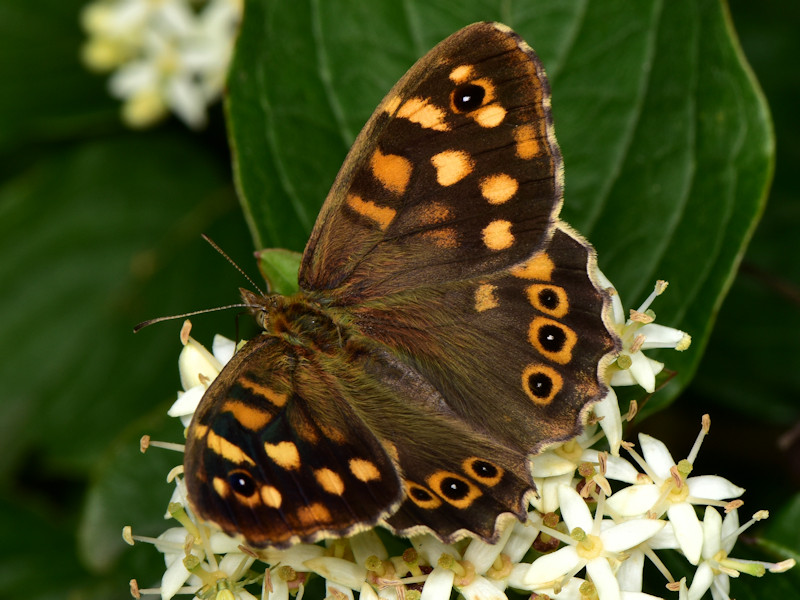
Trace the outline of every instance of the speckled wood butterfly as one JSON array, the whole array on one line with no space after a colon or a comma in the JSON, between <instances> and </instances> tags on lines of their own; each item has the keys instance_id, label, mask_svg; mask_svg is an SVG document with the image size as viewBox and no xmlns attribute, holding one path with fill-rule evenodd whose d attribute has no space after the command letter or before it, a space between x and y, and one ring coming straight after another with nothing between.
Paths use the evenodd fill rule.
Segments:
<instances>
[{"instance_id":1,"label":"speckled wood butterfly","mask_svg":"<svg viewBox=\"0 0 800 600\"><path fill-rule=\"evenodd\" d=\"M243 294L264 332L243 346L208 389L186 434L185 477L191 506L197 515L254 546L284 547L296 542L344 536L380 523L403 536L429 530L447 542L469 533L489 541L497 539L500 517L526 518L527 501L534 490L529 460L544 447L578 435L590 407L608 391L599 372L618 343L603 321L608 297L593 280L595 261L592 247L558 218L562 197L562 161L553 130L549 89L542 65L527 44L503 24L477 23L453 34L418 61L387 95L359 135L325 201L306 248L299 272L300 292L292 296Z\"/></svg>"}]
</instances>

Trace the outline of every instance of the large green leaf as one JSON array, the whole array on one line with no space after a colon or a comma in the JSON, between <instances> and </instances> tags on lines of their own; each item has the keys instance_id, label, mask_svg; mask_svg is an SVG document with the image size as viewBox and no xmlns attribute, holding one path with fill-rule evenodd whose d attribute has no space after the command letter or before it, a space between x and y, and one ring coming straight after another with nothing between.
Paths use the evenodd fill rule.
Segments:
<instances>
[{"instance_id":1,"label":"large green leaf","mask_svg":"<svg viewBox=\"0 0 800 600\"><path fill-rule=\"evenodd\" d=\"M227 109L240 195L257 245L302 248L316 213L355 134L386 91L415 59L453 31L476 20L502 20L517 30L538 52L550 74L555 122L566 165L566 200L563 215L597 246L600 264L632 308L644 299L657 278L670 280L671 288L655 305L661 322L689 331L696 342L687 353L665 357L678 375L657 398L662 403L673 398L695 371L718 309L763 206L772 168L773 144L767 107L741 56L723 6L716 0L687 3L648 2L494 3L389 3L309 2L288 4L253 0L249 4L231 75Z\"/></svg>"}]
</instances>

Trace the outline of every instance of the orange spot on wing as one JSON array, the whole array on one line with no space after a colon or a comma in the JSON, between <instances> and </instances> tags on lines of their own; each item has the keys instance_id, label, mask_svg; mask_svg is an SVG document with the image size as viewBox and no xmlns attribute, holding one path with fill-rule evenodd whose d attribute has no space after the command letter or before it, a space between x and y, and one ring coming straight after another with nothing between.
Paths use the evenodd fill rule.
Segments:
<instances>
[{"instance_id":1,"label":"orange spot on wing","mask_svg":"<svg viewBox=\"0 0 800 600\"><path fill-rule=\"evenodd\" d=\"M497 219L489 223L482 231L483 241L487 248L497 251L509 248L514 242L514 237L511 231L511 222L506 220Z\"/></svg>"},{"instance_id":2,"label":"orange spot on wing","mask_svg":"<svg viewBox=\"0 0 800 600\"><path fill-rule=\"evenodd\" d=\"M222 411L231 413L239 424L252 431L258 431L271 421L272 415L259 409L239 401L229 400L222 406Z\"/></svg>"},{"instance_id":3,"label":"orange spot on wing","mask_svg":"<svg viewBox=\"0 0 800 600\"><path fill-rule=\"evenodd\" d=\"M336 472L328 468L322 468L315 471L314 474L315 478L320 486L327 492L331 494L340 496L344 493L345 487L343 480Z\"/></svg>"},{"instance_id":4,"label":"orange spot on wing","mask_svg":"<svg viewBox=\"0 0 800 600\"><path fill-rule=\"evenodd\" d=\"M367 482L380 479L380 472L374 463L366 459L354 458L349 460L349 467L352 474L359 480L366 483Z\"/></svg>"},{"instance_id":5,"label":"orange spot on wing","mask_svg":"<svg viewBox=\"0 0 800 600\"><path fill-rule=\"evenodd\" d=\"M467 152L460 150L447 150L434 155L431 159L432 164L436 170L438 184L444 186L449 186L458 182L471 173L474 167L474 162Z\"/></svg>"},{"instance_id":6,"label":"orange spot on wing","mask_svg":"<svg viewBox=\"0 0 800 600\"><path fill-rule=\"evenodd\" d=\"M519 186L518 181L505 173L500 173L483 178L480 182L480 189L483 196L490 204L497 205L505 203L515 195Z\"/></svg>"},{"instance_id":7,"label":"orange spot on wing","mask_svg":"<svg viewBox=\"0 0 800 600\"><path fill-rule=\"evenodd\" d=\"M495 293L497 286L490 284L481 284L476 288L475 295L475 307L476 311L481 312L495 308L499 305Z\"/></svg>"},{"instance_id":8,"label":"orange spot on wing","mask_svg":"<svg viewBox=\"0 0 800 600\"><path fill-rule=\"evenodd\" d=\"M320 502L316 502L306 506L299 507L296 513L297 518L304 527L311 527L316 524L321 525L329 524L331 521L331 515L329 510Z\"/></svg>"},{"instance_id":9,"label":"orange spot on wing","mask_svg":"<svg viewBox=\"0 0 800 600\"><path fill-rule=\"evenodd\" d=\"M531 125L521 125L515 129L513 134L516 141L516 154L519 158L527 160L532 158L540 153L540 147L535 128Z\"/></svg>"},{"instance_id":10,"label":"orange spot on wing","mask_svg":"<svg viewBox=\"0 0 800 600\"><path fill-rule=\"evenodd\" d=\"M209 430L206 439L207 447L216 454L231 462L239 464L246 463L251 465L255 465L255 461L244 452L241 448L220 435L216 434L213 430Z\"/></svg>"},{"instance_id":11,"label":"orange spot on wing","mask_svg":"<svg viewBox=\"0 0 800 600\"><path fill-rule=\"evenodd\" d=\"M464 83L474 77L474 69L472 65L461 65L453 69L449 75L449 78L454 82L458 84Z\"/></svg>"},{"instance_id":12,"label":"orange spot on wing","mask_svg":"<svg viewBox=\"0 0 800 600\"><path fill-rule=\"evenodd\" d=\"M382 207L369 200L364 200L360 197L350 193L347 197L347 203L355 212L376 223L382 231L386 230L396 215L396 211L388 207Z\"/></svg>"},{"instance_id":13,"label":"orange spot on wing","mask_svg":"<svg viewBox=\"0 0 800 600\"><path fill-rule=\"evenodd\" d=\"M546 252L539 252L528 260L510 269L510 272L513 276L524 279L532 279L536 280L549 281L555 268L554 264Z\"/></svg>"},{"instance_id":14,"label":"orange spot on wing","mask_svg":"<svg viewBox=\"0 0 800 600\"><path fill-rule=\"evenodd\" d=\"M260 495L264 504L272 508L280 508L282 501L282 496L278 489L272 486L267 485L263 485L260 490Z\"/></svg>"},{"instance_id":15,"label":"orange spot on wing","mask_svg":"<svg viewBox=\"0 0 800 600\"><path fill-rule=\"evenodd\" d=\"M425 239L440 248L447 249L453 249L459 247L458 235L456 229L448 227L447 228L437 229L424 232L420 235Z\"/></svg>"},{"instance_id":16,"label":"orange spot on wing","mask_svg":"<svg viewBox=\"0 0 800 600\"><path fill-rule=\"evenodd\" d=\"M415 97L404 102L396 113L396 117L406 119L421 126L421 127L438 131L447 131L451 128L445 121L446 112L433 104L428 100L423 98Z\"/></svg>"},{"instance_id":17,"label":"orange spot on wing","mask_svg":"<svg viewBox=\"0 0 800 600\"><path fill-rule=\"evenodd\" d=\"M475 111L471 115L480 126L484 128L492 128L498 126L504 119L506 115L506 110L496 102L480 108Z\"/></svg>"},{"instance_id":18,"label":"orange spot on wing","mask_svg":"<svg viewBox=\"0 0 800 600\"><path fill-rule=\"evenodd\" d=\"M405 192L409 182L412 171L412 165L410 161L402 156L390 154L384 154L377 148L370 159L370 165L373 173L378 180L387 189L395 194L400 195Z\"/></svg>"},{"instance_id":19,"label":"orange spot on wing","mask_svg":"<svg viewBox=\"0 0 800 600\"><path fill-rule=\"evenodd\" d=\"M265 453L279 466L288 470L295 470L300 468L301 464L299 453L295 444L291 442L286 441L275 444L264 442Z\"/></svg>"}]
</instances>

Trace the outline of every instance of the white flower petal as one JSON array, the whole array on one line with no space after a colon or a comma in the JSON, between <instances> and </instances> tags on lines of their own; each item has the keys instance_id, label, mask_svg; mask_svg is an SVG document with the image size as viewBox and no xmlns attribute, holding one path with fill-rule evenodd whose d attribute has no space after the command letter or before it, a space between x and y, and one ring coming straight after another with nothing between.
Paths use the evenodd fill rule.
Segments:
<instances>
[{"instance_id":1,"label":"white flower petal","mask_svg":"<svg viewBox=\"0 0 800 600\"><path fill-rule=\"evenodd\" d=\"M370 529L355 535L349 538L350 546L354 556L355 563L361 565L365 565L368 558L372 556L376 556L381 560L387 560L389 556L385 547L374 529Z\"/></svg>"},{"instance_id":2,"label":"white flower petal","mask_svg":"<svg viewBox=\"0 0 800 600\"><path fill-rule=\"evenodd\" d=\"M424 560L430 565L436 565L440 556L445 553L452 555L455 558L460 560L461 557L457 550L451 546L440 541L430 534L423 534L409 538L411 543Z\"/></svg>"},{"instance_id":3,"label":"white flower petal","mask_svg":"<svg viewBox=\"0 0 800 600\"><path fill-rule=\"evenodd\" d=\"M703 546L703 528L698 519L692 505L686 502L674 504L668 508L667 513L670 521L673 525L674 532L679 544L681 550L691 564L697 565L700 559Z\"/></svg>"},{"instance_id":4,"label":"white flower petal","mask_svg":"<svg viewBox=\"0 0 800 600\"><path fill-rule=\"evenodd\" d=\"M271 565L279 564L288 566L292 568L296 571L306 571L305 562L309 560L323 556L325 552L325 548L311 544L297 544L285 550L277 550L270 547L260 551L263 561Z\"/></svg>"},{"instance_id":5,"label":"white flower petal","mask_svg":"<svg viewBox=\"0 0 800 600\"><path fill-rule=\"evenodd\" d=\"M605 550L612 552L619 552L636 546L653 536L664 527L665 522L661 520L651 519L634 519L613 526L601 533L601 539Z\"/></svg>"},{"instance_id":6,"label":"white flower petal","mask_svg":"<svg viewBox=\"0 0 800 600\"><path fill-rule=\"evenodd\" d=\"M325 585L326 593L325 598L336 598L339 600L345 599L350 600L354 600L353 590L346 586L330 580L326 578Z\"/></svg>"},{"instance_id":7,"label":"white flower petal","mask_svg":"<svg viewBox=\"0 0 800 600\"><path fill-rule=\"evenodd\" d=\"M509 522L503 531L497 543L493 544L489 544L478 538L472 538L463 554L463 559L471 562L474 567L477 574L483 575L493 564L502 551L513 530L513 524Z\"/></svg>"},{"instance_id":8,"label":"white flower petal","mask_svg":"<svg viewBox=\"0 0 800 600\"><path fill-rule=\"evenodd\" d=\"M443 568L438 566L435 566L425 581L421 594L420 600L437 600L450 597L454 580L454 573L452 570Z\"/></svg>"},{"instance_id":9,"label":"white flower petal","mask_svg":"<svg viewBox=\"0 0 800 600\"><path fill-rule=\"evenodd\" d=\"M276 575L272 575L271 580L270 578L272 588L271 592L264 593L264 589L262 585L262 596L268 600L289 600L288 582ZM266 585L266 577L263 584Z\"/></svg>"},{"instance_id":10,"label":"white flower petal","mask_svg":"<svg viewBox=\"0 0 800 600\"><path fill-rule=\"evenodd\" d=\"M633 376L629 369L624 370L617 370L613 371L610 381L610 385L614 387L620 387L638 385L638 381Z\"/></svg>"},{"instance_id":11,"label":"white flower petal","mask_svg":"<svg viewBox=\"0 0 800 600\"><path fill-rule=\"evenodd\" d=\"M559 455L552 451L548 451L536 456L532 460L532 473L534 477L553 477L567 474L572 475L576 468L575 463Z\"/></svg>"},{"instance_id":12,"label":"white flower petal","mask_svg":"<svg viewBox=\"0 0 800 600\"><path fill-rule=\"evenodd\" d=\"M234 552L229 552L223 555L219 562L219 570L231 576L238 571L243 573L252 565L256 558L238 551Z\"/></svg>"},{"instance_id":13,"label":"white flower petal","mask_svg":"<svg viewBox=\"0 0 800 600\"><path fill-rule=\"evenodd\" d=\"M592 531L593 519L585 500L571 486L561 485L558 490L559 505L561 509L562 518L570 531L578 527L588 534Z\"/></svg>"},{"instance_id":14,"label":"white flower petal","mask_svg":"<svg viewBox=\"0 0 800 600\"><path fill-rule=\"evenodd\" d=\"M639 473L633 465L628 461L618 456L608 456L606 464L606 477L615 480L634 484L638 481Z\"/></svg>"},{"instance_id":15,"label":"white flower petal","mask_svg":"<svg viewBox=\"0 0 800 600\"><path fill-rule=\"evenodd\" d=\"M531 520L539 516L533 512L529 514L529 520L525 523L515 522L509 539L503 549L503 553L508 556L512 564L519 562L530 548L539 532L537 524L541 523L541 519Z\"/></svg>"},{"instance_id":16,"label":"white flower petal","mask_svg":"<svg viewBox=\"0 0 800 600\"><path fill-rule=\"evenodd\" d=\"M354 590L360 589L367 576L367 571L365 567L356 564L348 560L339 558L322 556L305 561L306 570L312 570L327 580L341 585Z\"/></svg>"},{"instance_id":17,"label":"white flower petal","mask_svg":"<svg viewBox=\"0 0 800 600\"><path fill-rule=\"evenodd\" d=\"M641 592L642 586L642 578L645 554L642 550L635 548L630 551L627 559L621 562L615 575L619 583L620 589L624 592Z\"/></svg>"},{"instance_id":18,"label":"white flower petal","mask_svg":"<svg viewBox=\"0 0 800 600\"><path fill-rule=\"evenodd\" d=\"M470 584L459 588L460 594L467 600L507 600L507 596L487 579L481 576L476 576ZM440 598L446 598L449 596L440 596Z\"/></svg>"},{"instance_id":19,"label":"white flower petal","mask_svg":"<svg viewBox=\"0 0 800 600\"><path fill-rule=\"evenodd\" d=\"M714 579L712 583L711 590L713 600L730 600L730 580L728 575L724 574L718 574Z\"/></svg>"},{"instance_id":20,"label":"white flower petal","mask_svg":"<svg viewBox=\"0 0 800 600\"><path fill-rule=\"evenodd\" d=\"M526 580L531 565L527 563L517 563L512 566L511 572L507 578L508 585L513 588L520 590L533 591L536 586L529 584ZM448 596L442 596L445 598Z\"/></svg>"},{"instance_id":21,"label":"white flower petal","mask_svg":"<svg viewBox=\"0 0 800 600\"><path fill-rule=\"evenodd\" d=\"M674 532L673 524L667 521L664 527L652 537L648 541L648 546L653 549L677 549L680 547Z\"/></svg>"},{"instance_id":22,"label":"white flower petal","mask_svg":"<svg viewBox=\"0 0 800 600\"><path fill-rule=\"evenodd\" d=\"M710 566L706 562L702 562L699 566L694 575L688 591L688 600L700 600L708 589L710 588L714 578L713 572Z\"/></svg>"},{"instance_id":23,"label":"white flower petal","mask_svg":"<svg viewBox=\"0 0 800 600\"><path fill-rule=\"evenodd\" d=\"M664 443L657 439L646 434L640 433L639 440L643 456L646 462L655 474L663 481L671 477L671 468L677 464Z\"/></svg>"},{"instance_id":24,"label":"white flower petal","mask_svg":"<svg viewBox=\"0 0 800 600\"><path fill-rule=\"evenodd\" d=\"M616 394L613 389L609 389L609 391L602 400L593 405L592 409L596 418L600 419L599 423L608 441L612 456L618 456L622 435L622 424L618 401Z\"/></svg>"},{"instance_id":25,"label":"white flower petal","mask_svg":"<svg viewBox=\"0 0 800 600\"><path fill-rule=\"evenodd\" d=\"M225 534L224 532L219 531L215 531L209 536L208 543L209 549L216 554L225 554L231 552L237 552L242 542Z\"/></svg>"},{"instance_id":26,"label":"white flower petal","mask_svg":"<svg viewBox=\"0 0 800 600\"><path fill-rule=\"evenodd\" d=\"M725 500L741 496L745 490L722 477L713 475L703 475L688 478L687 481L690 496L699 499Z\"/></svg>"},{"instance_id":27,"label":"white flower petal","mask_svg":"<svg viewBox=\"0 0 800 600\"><path fill-rule=\"evenodd\" d=\"M161 584L161 594L162 600L170 600L184 584L190 576L190 572L186 568L181 557L179 557L170 564L166 569L162 577Z\"/></svg>"},{"instance_id":28,"label":"white flower petal","mask_svg":"<svg viewBox=\"0 0 800 600\"><path fill-rule=\"evenodd\" d=\"M586 566L587 575L590 577L596 588L598 597L603 600L621 600L621 593L619 584L606 558L597 558L588 562Z\"/></svg>"},{"instance_id":29,"label":"white flower petal","mask_svg":"<svg viewBox=\"0 0 800 600\"><path fill-rule=\"evenodd\" d=\"M226 337L219 334L215 334L212 344L212 352L213 354L223 366L231 359L236 349L236 343Z\"/></svg>"},{"instance_id":30,"label":"white flower petal","mask_svg":"<svg viewBox=\"0 0 800 600\"><path fill-rule=\"evenodd\" d=\"M564 475L544 478L534 478L538 494L538 498L532 498L531 503L540 513L544 514L557 511L559 507L558 490L562 485L569 485L572 481L573 473L571 472Z\"/></svg>"},{"instance_id":31,"label":"white flower petal","mask_svg":"<svg viewBox=\"0 0 800 600\"><path fill-rule=\"evenodd\" d=\"M551 553L543 555L535 560L531 565L524 579L525 583L530 586L545 585L550 585L558 580L564 575L577 566L582 561L573 546L565 546Z\"/></svg>"},{"instance_id":32,"label":"white flower petal","mask_svg":"<svg viewBox=\"0 0 800 600\"><path fill-rule=\"evenodd\" d=\"M180 417L189 415L193 415L207 388L202 385L197 385L182 393L179 393L178 398L168 410L167 414L172 417Z\"/></svg>"},{"instance_id":33,"label":"white flower petal","mask_svg":"<svg viewBox=\"0 0 800 600\"><path fill-rule=\"evenodd\" d=\"M660 491L658 486L654 484L642 484L638 485L632 485L622 489L615 493L607 499L606 504L616 514L627 517L641 515L652 509L660 496Z\"/></svg>"},{"instance_id":34,"label":"white flower petal","mask_svg":"<svg viewBox=\"0 0 800 600\"><path fill-rule=\"evenodd\" d=\"M183 348L179 356L179 368L181 383L184 390L188 390L195 386L204 385L204 378L206 384L216 378L222 367L221 363L203 346L191 337L188 342Z\"/></svg>"},{"instance_id":35,"label":"white flower petal","mask_svg":"<svg viewBox=\"0 0 800 600\"><path fill-rule=\"evenodd\" d=\"M710 506L706 506L702 527L703 537L703 549L702 553L704 558L709 559L718 553L721 548L722 528L722 518L717 510Z\"/></svg>"},{"instance_id":36,"label":"white flower petal","mask_svg":"<svg viewBox=\"0 0 800 600\"><path fill-rule=\"evenodd\" d=\"M729 553L733 548L737 540L737 536L732 535L739 527L738 511L733 508L725 517L722 523L721 532L722 546L726 553Z\"/></svg>"},{"instance_id":37,"label":"white flower petal","mask_svg":"<svg viewBox=\"0 0 800 600\"><path fill-rule=\"evenodd\" d=\"M674 348L686 335L683 331L654 323L650 323L641 327L637 333L643 335L647 338L641 348L643 350L659 348Z\"/></svg>"},{"instance_id":38,"label":"white flower petal","mask_svg":"<svg viewBox=\"0 0 800 600\"><path fill-rule=\"evenodd\" d=\"M606 289L611 294L612 316L615 324L624 325L627 319L627 317L620 297L614 286L598 267L595 271L595 275L601 288Z\"/></svg>"},{"instance_id":39,"label":"white flower petal","mask_svg":"<svg viewBox=\"0 0 800 600\"><path fill-rule=\"evenodd\" d=\"M655 391L655 374L661 370L659 368L657 371L651 363L652 361L639 351L628 355L631 360L631 364L628 370L640 386L644 388L647 392L651 393Z\"/></svg>"}]
</instances>

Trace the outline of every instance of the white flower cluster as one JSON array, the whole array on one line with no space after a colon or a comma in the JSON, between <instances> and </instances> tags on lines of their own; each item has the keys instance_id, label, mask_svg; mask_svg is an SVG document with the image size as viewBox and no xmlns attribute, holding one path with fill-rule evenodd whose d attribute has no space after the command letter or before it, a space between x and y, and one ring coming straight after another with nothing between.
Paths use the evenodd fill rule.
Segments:
<instances>
[{"instance_id":1,"label":"white flower cluster","mask_svg":"<svg viewBox=\"0 0 800 600\"><path fill-rule=\"evenodd\" d=\"M153 540L132 535L126 527L125 539L152 542L164 555L167 567L159 588L141 589L132 581L134 597L144 593L159 594L166 600L181 592L216 600L255 599L253 588L259 583L261 600L287 600L291 594L301 600L308 579L317 576L324 579L327 598L373 600L447 600L454 589L467 600L505 600L507 588L533 594L531 598L581 600L642 600L659 598L642 591L643 571L646 558L664 575L667 589L679 600L698 600L710 590L714 600L729 600L729 579L742 573L760 576L767 570L779 573L795 565L792 560L774 564L740 560L728 556L738 536L753 523L767 516L764 510L740 527L738 515L743 489L715 475L689 476L711 422L706 415L695 444L685 459L676 462L663 442L644 434L639 435L640 452L621 440L622 420L613 391L594 407L594 417L580 437L535 457L532 469L538 493L525 522L508 525L495 545L469 538L448 546L429 534L414 536L401 556L391 556L374 530L320 545L298 544L287 550L253 550L194 520L187 503L180 466L169 475L176 485L168 514L181 524ZM644 307L625 319L617 296L614 326L624 341L623 352L611 368L618 384L638 382L647 388L655 385L655 375L664 366L640 354L649 347L687 347L689 337L679 331L653 324L649 304L666 286L660 282ZM184 346L179 363L184 390L168 413L187 425L206 388L234 353L234 343L217 335L211 353L189 337L188 324L181 333ZM672 548L696 569L690 585L674 579L655 551ZM592 449L604 440L612 452ZM620 446L632 456L632 462L619 456ZM705 507L700 521L695 506Z\"/></svg>"},{"instance_id":2,"label":"white flower cluster","mask_svg":"<svg viewBox=\"0 0 800 600\"><path fill-rule=\"evenodd\" d=\"M124 122L133 127L146 127L158 121L171 111L191 127L198 128L205 124L207 106L216 100L221 94L229 65L234 41L243 10L243 0L96 0L84 8L80 19L89 37L82 51L84 63L93 70L100 72L114 72L109 81L110 93L124 101L122 112Z\"/></svg>"}]
</instances>

